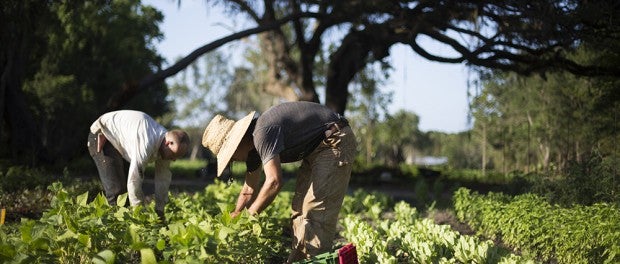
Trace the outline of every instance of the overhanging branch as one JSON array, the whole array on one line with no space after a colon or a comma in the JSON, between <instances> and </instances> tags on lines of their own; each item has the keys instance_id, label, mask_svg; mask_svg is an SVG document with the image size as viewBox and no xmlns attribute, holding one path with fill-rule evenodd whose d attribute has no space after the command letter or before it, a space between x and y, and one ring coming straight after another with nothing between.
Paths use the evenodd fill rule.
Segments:
<instances>
[{"instance_id":1,"label":"overhanging branch","mask_svg":"<svg viewBox=\"0 0 620 264\"><path fill-rule=\"evenodd\" d=\"M118 109L139 91L163 81L168 77L172 76L184 69L202 55L233 41L262 32L273 30L291 21L305 17L323 17L319 14L310 12L303 12L289 15L270 23L260 26L235 33L223 38L216 40L197 49L171 66L165 69L145 77L136 85L127 85L114 94L108 101L106 111L110 111Z\"/></svg>"}]
</instances>

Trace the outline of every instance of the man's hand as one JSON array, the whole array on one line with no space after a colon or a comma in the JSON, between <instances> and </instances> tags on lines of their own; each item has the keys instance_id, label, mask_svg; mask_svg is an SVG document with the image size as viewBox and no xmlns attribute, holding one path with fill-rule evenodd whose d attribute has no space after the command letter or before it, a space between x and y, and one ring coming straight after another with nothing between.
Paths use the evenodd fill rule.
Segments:
<instances>
[{"instance_id":1,"label":"man's hand","mask_svg":"<svg viewBox=\"0 0 620 264\"><path fill-rule=\"evenodd\" d=\"M243 212L240 211L233 211L235 212L231 212L230 215L233 219L234 218L238 216ZM247 210L248 214L252 216L256 216L257 214L258 213L254 212Z\"/></svg>"},{"instance_id":2,"label":"man's hand","mask_svg":"<svg viewBox=\"0 0 620 264\"><path fill-rule=\"evenodd\" d=\"M97 151L99 154L102 150L104 146L107 141L106 137L102 134L104 133L98 133L97 136Z\"/></svg>"}]
</instances>

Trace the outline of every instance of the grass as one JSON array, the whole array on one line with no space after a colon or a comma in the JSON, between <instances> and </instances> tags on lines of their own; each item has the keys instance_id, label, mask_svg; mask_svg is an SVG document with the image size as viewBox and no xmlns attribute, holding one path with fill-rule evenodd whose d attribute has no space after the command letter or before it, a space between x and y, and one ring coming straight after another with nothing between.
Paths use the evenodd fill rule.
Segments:
<instances>
[{"instance_id":1,"label":"grass","mask_svg":"<svg viewBox=\"0 0 620 264\"><path fill-rule=\"evenodd\" d=\"M201 176L202 170L207 168L208 161L204 160L190 160L184 159L182 160L177 160L170 163L170 170L175 178L187 178L191 179L194 178L198 178ZM150 162L147 166L145 171L147 175L154 175L154 164Z\"/></svg>"}]
</instances>

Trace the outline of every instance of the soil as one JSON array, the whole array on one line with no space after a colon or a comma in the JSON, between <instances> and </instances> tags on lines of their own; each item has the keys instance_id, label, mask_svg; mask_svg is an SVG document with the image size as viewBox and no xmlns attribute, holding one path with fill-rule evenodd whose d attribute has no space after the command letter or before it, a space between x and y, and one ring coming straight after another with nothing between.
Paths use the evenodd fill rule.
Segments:
<instances>
[{"instance_id":1,"label":"soil","mask_svg":"<svg viewBox=\"0 0 620 264\"><path fill-rule=\"evenodd\" d=\"M458 232L463 235L475 235L475 233L468 225L464 223L459 221L455 216L453 211L445 209L442 209L431 212L426 216L433 219L436 224L441 225L451 225L452 229Z\"/></svg>"}]
</instances>

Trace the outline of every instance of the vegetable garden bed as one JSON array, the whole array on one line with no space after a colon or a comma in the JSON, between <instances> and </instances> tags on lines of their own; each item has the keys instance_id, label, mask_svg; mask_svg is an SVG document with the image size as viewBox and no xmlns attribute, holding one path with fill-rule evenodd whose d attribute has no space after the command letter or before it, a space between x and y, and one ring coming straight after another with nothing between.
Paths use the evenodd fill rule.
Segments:
<instances>
[{"instance_id":1,"label":"vegetable garden bed","mask_svg":"<svg viewBox=\"0 0 620 264\"><path fill-rule=\"evenodd\" d=\"M236 182L231 185L217 182L209 185L202 191L193 193L182 192L170 196L171 200L166 209L166 222L159 221L152 205L132 208L126 206L126 195L119 197L119 206L109 206L103 196L84 193L77 196L57 182L48 188L52 191L50 205L38 219L25 219L0 226L0 262L5 263L262 263L282 263L287 259L290 242L290 203L293 193L283 190L265 212L256 217L245 214L233 219L229 215L240 188ZM352 242L355 246L360 263L527 263L555 261L566 263L578 259L560 251L557 245L542 238L536 246L546 250L529 250L522 244L515 244L506 238L521 236L517 231L508 234L511 221L500 222L484 214L507 215L504 211L513 197L494 194L487 196L469 193L463 189L455 193L456 209L460 218L469 222L476 231L494 240L459 233L447 225L438 225L432 220L423 216L410 204L402 201L395 203L386 195L359 189L346 196L342 209L335 249ZM603 239L617 239L617 209L607 209L596 218L599 224L586 227L590 233L600 232L605 225L609 234ZM587 242L596 247L594 253L601 253L599 258L585 259L611 263L617 260L617 245L609 244L597 245ZM527 204L530 208L512 216L512 222L528 221L527 212L541 212L560 209L537 201ZM489 229L503 227L500 238L527 253L522 256L495 243L498 239ZM579 230L576 225L564 225L563 232ZM576 217L582 217L592 210L582 207ZM615 227L602 220L616 217ZM563 215L575 215L574 212L549 211ZM565 233L553 233L552 236L563 237ZM556 252L550 258L543 252ZM523 200L516 196L515 201Z\"/></svg>"}]
</instances>

